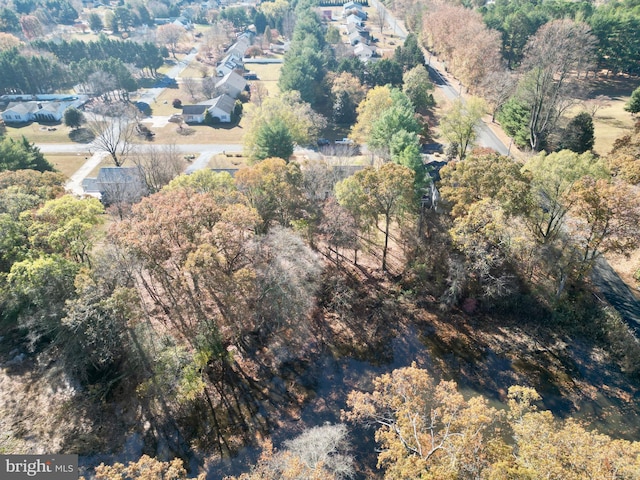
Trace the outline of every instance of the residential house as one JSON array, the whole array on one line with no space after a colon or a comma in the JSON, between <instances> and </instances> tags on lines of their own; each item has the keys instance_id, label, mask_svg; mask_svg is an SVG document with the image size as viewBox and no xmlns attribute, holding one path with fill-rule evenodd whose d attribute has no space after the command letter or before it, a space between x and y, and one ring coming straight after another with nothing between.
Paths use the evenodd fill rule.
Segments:
<instances>
[{"instance_id":1,"label":"residential house","mask_svg":"<svg viewBox=\"0 0 640 480\"><path fill-rule=\"evenodd\" d=\"M243 33L238 37L236 42L227 50L227 54L232 55L241 60L245 55L245 53L251 45L251 40L249 35Z\"/></svg>"},{"instance_id":2,"label":"residential house","mask_svg":"<svg viewBox=\"0 0 640 480\"><path fill-rule=\"evenodd\" d=\"M360 25L352 24L354 23L348 23L350 24L346 24L345 28L346 28L347 35L349 35L353 33L358 33L365 38L369 38L370 37L370 33L367 29L367 28Z\"/></svg>"},{"instance_id":3,"label":"residential house","mask_svg":"<svg viewBox=\"0 0 640 480\"><path fill-rule=\"evenodd\" d=\"M207 112L207 110L213 119L217 118L220 123L230 123L235 105L235 100L228 95L222 94L215 98L193 105L184 105L182 109L183 120L188 123L204 123Z\"/></svg>"},{"instance_id":4,"label":"residential house","mask_svg":"<svg viewBox=\"0 0 640 480\"><path fill-rule=\"evenodd\" d=\"M358 43L354 48L354 55L364 62L368 62L375 54L375 47L372 47L363 43Z\"/></svg>"},{"instance_id":5,"label":"residential house","mask_svg":"<svg viewBox=\"0 0 640 480\"><path fill-rule=\"evenodd\" d=\"M366 19L366 14L363 9L363 6L359 3L352 1L350 1L343 4L343 12L342 14L343 18L348 16L352 14L362 14L364 15L363 19Z\"/></svg>"},{"instance_id":6,"label":"residential house","mask_svg":"<svg viewBox=\"0 0 640 480\"><path fill-rule=\"evenodd\" d=\"M353 24L362 27L363 23L362 19L355 15L351 14L346 19L347 26L349 24Z\"/></svg>"},{"instance_id":7,"label":"residential house","mask_svg":"<svg viewBox=\"0 0 640 480\"><path fill-rule=\"evenodd\" d=\"M243 59L247 49L248 49L251 44L251 40L248 34L243 33L238 38L236 42L227 49L226 55L216 68L216 72L217 76L224 76L234 70L243 68Z\"/></svg>"},{"instance_id":8,"label":"residential house","mask_svg":"<svg viewBox=\"0 0 640 480\"><path fill-rule=\"evenodd\" d=\"M186 123L203 123L204 121L206 110L208 109L208 105L204 104L198 104L194 105L182 105L182 114L183 118Z\"/></svg>"},{"instance_id":9,"label":"residential house","mask_svg":"<svg viewBox=\"0 0 640 480\"><path fill-rule=\"evenodd\" d=\"M215 86L218 92L224 94L228 95L233 98L237 98L242 91L244 91L247 85L247 82L245 78L234 71L231 71L218 81Z\"/></svg>"},{"instance_id":10,"label":"residential house","mask_svg":"<svg viewBox=\"0 0 640 480\"><path fill-rule=\"evenodd\" d=\"M140 200L148 191L142 171L137 167L101 167L96 178L85 178L82 183L85 193L100 198L105 205L110 205L116 203L134 203Z\"/></svg>"},{"instance_id":11,"label":"residential house","mask_svg":"<svg viewBox=\"0 0 640 480\"><path fill-rule=\"evenodd\" d=\"M24 96L17 96L17 101L9 102L5 111L0 114L3 120L7 123L27 123L32 121L43 122L60 122L63 118L65 110L69 107L78 107L86 103L88 97L85 95L76 96L62 95L38 95L36 96L26 95ZM16 96L3 96L2 99L9 100ZM30 98L32 100L23 101Z\"/></svg>"},{"instance_id":12,"label":"residential house","mask_svg":"<svg viewBox=\"0 0 640 480\"><path fill-rule=\"evenodd\" d=\"M354 32L348 35L350 45L354 46L360 44L368 44L369 40L363 36L360 32Z\"/></svg>"},{"instance_id":13,"label":"residential house","mask_svg":"<svg viewBox=\"0 0 640 480\"><path fill-rule=\"evenodd\" d=\"M46 103L39 103L38 106L39 108L33 113L34 121L41 122L57 122L61 121L64 116L64 112L68 106L62 102L48 102Z\"/></svg>"},{"instance_id":14,"label":"residential house","mask_svg":"<svg viewBox=\"0 0 640 480\"><path fill-rule=\"evenodd\" d=\"M183 27L186 30L191 30L194 28L192 23L189 19L184 16L177 17L172 23L175 25Z\"/></svg>"},{"instance_id":15,"label":"residential house","mask_svg":"<svg viewBox=\"0 0 640 480\"><path fill-rule=\"evenodd\" d=\"M5 123L25 123L33 121L33 115L38 109L38 102L34 101L28 102L11 102L5 111L1 115Z\"/></svg>"},{"instance_id":16,"label":"residential house","mask_svg":"<svg viewBox=\"0 0 640 480\"><path fill-rule=\"evenodd\" d=\"M231 118L235 107L235 100L228 95L224 94L206 102L202 102L209 105L208 111L215 123L216 118L222 123L227 123L231 122Z\"/></svg>"},{"instance_id":17,"label":"residential house","mask_svg":"<svg viewBox=\"0 0 640 480\"><path fill-rule=\"evenodd\" d=\"M226 55L223 59L216 67L216 72L217 76L224 76L233 71L237 69L242 69L244 68L242 60L237 59L234 55Z\"/></svg>"}]
</instances>

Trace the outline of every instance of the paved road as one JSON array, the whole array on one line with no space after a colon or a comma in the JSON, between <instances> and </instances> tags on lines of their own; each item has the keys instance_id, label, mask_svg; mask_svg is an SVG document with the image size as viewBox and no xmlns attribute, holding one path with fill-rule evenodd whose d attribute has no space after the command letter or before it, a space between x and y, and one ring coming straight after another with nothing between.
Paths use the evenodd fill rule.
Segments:
<instances>
[{"instance_id":1,"label":"paved road","mask_svg":"<svg viewBox=\"0 0 640 480\"><path fill-rule=\"evenodd\" d=\"M443 74L444 66L431 57L428 67L430 77L436 86L442 90L446 97L452 100L459 98L464 99L461 95L463 87L460 83L452 85L448 79ZM503 155L508 155L509 151L508 147L503 143L487 125L484 121L477 129L478 136L477 143L481 146L490 148Z\"/></svg>"},{"instance_id":2,"label":"paved road","mask_svg":"<svg viewBox=\"0 0 640 480\"><path fill-rule=\"evenodd\" d=\"M195 44L191 52L181 60L165 74L167 78L177 79L180 75L195 58L199 50L200 44ZM148 88L137 100L151 105L156 99L165 89L165 87Z\"/></svg>"},{"instance_id":3,"label":"paved road","mask_svg":"<svg viewBox=\"0 0 640 480\"><path fill-rule=\"evenodd\" d=\"M591 278L596 286L601 292L609 303L614 307L634 332L640 339L640 302L629 287L622 280L604 258L600 257L596 262Z\"/></svg>"},{"instance_id":4,"label":"paved road","mask_svg":"<svg viewBox=\"0 0 640 480\"><path fill-rule=\"evenodd\" d=\"M180 153L196 153L213 152L218 153L224 151L236 153L242 151L242 144L181 144L175 146ZM91 153L91 144L55 144L43 143L37 145L41 152L46 153ZM167 144L153 143L138 144L145 148L149 147L159 149L164 148Z\"/></svg>"}]
</instances>

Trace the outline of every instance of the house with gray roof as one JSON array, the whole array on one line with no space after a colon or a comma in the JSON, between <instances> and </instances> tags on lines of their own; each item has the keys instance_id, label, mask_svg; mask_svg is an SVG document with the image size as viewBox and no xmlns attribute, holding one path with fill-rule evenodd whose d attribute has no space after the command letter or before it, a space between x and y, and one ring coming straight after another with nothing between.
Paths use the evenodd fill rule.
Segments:
<instances>
[{"instance_id":1,"label":"house with gray roof","mask_svg":"<svg viewBox=\"0 0 640 480\"><path fill-rule=\"evenodd\" d=\"M135 203L148 193L143 173L138 167L101 167L96 178L85 178L82 183L82 187L87 194L98 197L106 205L110 205L116 203Z\"/></svg>"},{"instance_id":2,"label":"house with gray roof","mask_svg":"<svg viewBox=\"0 0 640 480\"><path fill-rule=\"evenodd\" d=\"M215 87L219 93L229 95L230 97L237 98L242 91L244 91L247 85L247 82L245 78L234 71L231 71L216 83Z\"/></svg>"},{"instance_id":3,"label":"house with gray roof","mask_svg":"<svg viewBox=\"0 0 640 480\"><path fill-rule=\"evenodd\" d=\"M226 94L222 94L212 99L201 102L195 105L184 105L182 111L184 121L188 123L204 123L207 112L207 110L214 120L217 118L220 123L230 123L235 105L235 99Z\"/></svg>"}]
</instances>

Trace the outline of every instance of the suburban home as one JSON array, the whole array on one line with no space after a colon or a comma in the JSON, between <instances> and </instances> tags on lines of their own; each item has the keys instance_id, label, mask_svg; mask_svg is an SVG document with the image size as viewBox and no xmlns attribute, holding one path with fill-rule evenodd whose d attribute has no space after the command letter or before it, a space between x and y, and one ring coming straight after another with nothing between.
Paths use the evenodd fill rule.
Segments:
<instances>
[{"instance_id":1,"label":"suburban home","mask_svg":"<svg viewBox=\"0 0 640 480\"><path fill-rule=\"evenodd\" d=\"M350 44L353 46L360 44L368 44L369 40L363 36L360 32L354 32L348 35L348 36Z\"/></svg>"},{"instance_id":2,"label":"suburban home","mask_svg":"<svg viewBox=\"0 0 640 480\"><path fill-rule=\"evenodd\" d=\"M237 41L227 50L227 54L232 55L241 60L244 57L247 50L251 45L251 40L248 35L244 34L238 37Z\"/></svg>"},{"instance_id":3,"label":"suburban home","mask_svg":"<svg viewBox=\"0 0 640 480\"><path fill-rule=\"evenodd\" d=\"M375 54L375 48L365 44L366 43L358 43L354 48L354 55L360 59L361 61L366 62L370 60Z\"/></svg>"},{"instance_id":4,"label":"suburban home","mask_svg":"<svg viewBox=\"0 0 640 480\"><path fill-rule=\"evenodd\" d=\"M355 14L363 19L366 19L366 14L363 9L363 5L354 1L350 1L343 4L343 11L342 16L347 17L348 15ZM362 17L359 15L363 15Z\"/></svg>"},{"instance_id":5,"label":"suburban home","mask_svg":"<svg viewBox=\"0 0 640 480\"><path fill-rule=\"evenodd\" d=\"M228 95L223 94L215 98L201 102L195 105L184 105L182 109L182 114L183 118L186 123L204 123L207 110L213 119L217 118L220 123L230 123L236 100Z\"/></svg>"},{"instance_id":6,"label":"suburban home","mask_svg":"<svg viewBox=\"0 0 640 480\"><path fill-rule=\"evenodd\" d=\"M186 123L204 123L205 113L209 106L205 104L197 104L195 105L182 105L182 114L183 118Z\"/></svg>"},{"instance_id":7,"label":"suburban home","mask_svg":"<svg viewBox=\"0 0 640 480\"><path fill-rule=\"evenodd\" d=\"M237 98L242 91L244 91L247 85L247 81L240 75L234 71L231 71L218 81L215 86L218 92L224 94L228 95L233 98Z\"/></svg>"},{"instance_id":8,"label":"suburban home","mask_svg":"<svg viewBox=\"0 0 640 480\"><path fill-rule=\"evenodd\" d=\"M215 98L204 103L209 105L208 111L214 120L217 118L222 123L227 123L231 122L231 118L235 105L235 100L227 94L223 94Z\"/></svg>"},{"instance_id":9,"label":"suburban home","mask_svg":"<svg viewBox=\"0 0 640 480\"><path fill-rule=\"evenodd\" d=\"M351 14L346 19L347 26L349 24L353 24L358 26L362 26L364 24L363 23L362 19L355 15Z\"/></svg>"},{"instance_id":10,"label":"suburban home","mask_svg":"<svg viewBox=\"0 0 640 480\"><path fill-rule=\"evenodd\" d=\"M194 28L192 23L189 19L184 16L181 16L177 18L172 22L174 25L180 26L186 29L187 30L191 30Z\"/></svg>"},{"instance_id":11,"label":"suburban home","mask_svg":"<svg viewBox=\"0 0 640 480\"><path fill-rule=\"evenodd\" d=\"M358 33L364 37L366 36L368 38L370 34L366 27L365 27L351 23L345 26L347 34Z\"/></svg>"},{"instance_id":12,"label":"suburban home","mask_svg":"<svg viewBox=\"0 0 640 480\"><path fill-rule=\"evenodd\" d=\"M27 123L32 121L41 122L59 122L63 119L65 110L70 107L78 107L86 103L88 97L85 95L76 96L62 95L44 95L32 96L29 95L25 96L17 96L16 101L9 102L7 107L0 115L6 123ZM15 96L3 96L2 99L9 100ZM30 98L32 100L23 101Z\"/></svg>"},{"instance_id":13,"label":"suburban home","mask_svg":"<svg viewBox=\"0 0 640 480\"><path fill-rule=\"evenodd\" d=\"M242 60L237 58L233 55L226 55L216 68L216 72L217 76L224 76L233 71L237 69L242 69L244 68Z\"/></svg>"},{"instance_id":14,"label":"suburban home","mask_svg":"<svg viewBox=\"0 0 640 480\"><path fill-rule=\"evenodd\" d=\"M100 198L105 205L110 205L116 203L134 203L140 200L143 196L147 194L147 189L143 174L138 167L101 167L96 178L85 178L81 184L86 194Z\"/></svg>"},{"instance_id":15,"label":"suburban home","mask_svg":"<svg viewBox=\"0 0 640 480\"><path fill-rule=\"evenodd\" d=\"M5 111L1 115L5 123L27 123L34 120L34 114L38 109L38 102L31 101L29 102L14 102L10 103Z\"/></svg>"}]
</instances>

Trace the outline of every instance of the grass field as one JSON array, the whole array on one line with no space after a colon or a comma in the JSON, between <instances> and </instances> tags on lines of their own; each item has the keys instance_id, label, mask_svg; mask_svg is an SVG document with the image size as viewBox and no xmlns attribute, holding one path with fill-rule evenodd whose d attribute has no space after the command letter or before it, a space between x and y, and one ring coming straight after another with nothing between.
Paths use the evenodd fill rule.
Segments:
<instances>
[{"instance_id":1,"label":"grass field","mask_svg":"<svg viewBox=\"0 0 640 480\"><path fill-rule=\"evenodd\" d=\"M69 133L69 128L61 124L57 125L43 125L34 122L26 125L17 127L11 126L7 126L6 135L11 138L18 139L25 137L31 142L36 143L66 143L70 142Z\"/></svg>"},{"instance_id":2,"label":"grass field","mask_svg":"<svg viewBox=\"0 0 640 480\"><path fill-rule=\"evenodd\" d=\"M279 94L280 92L278 85L278 81L280 76L280 72L283 64L250 64L245 67L258 75L258 82L260 83L267 89L269 96L274 96Z\"/></svg>"},{"instance_id":3,"label":"grass field","mask_svg":"<svg viewBox=\"0 0 640 480\"><path fill-rule=\"evenodd\" d=\"M164 127L151 129L156 133L154 143L165 144L237 144L242 143L242 139L244 135L246 119L242 118L238 126L220 126L212 127L204 125L193 125L185 126L182 133L178 133L178 125L170 123Z\"/></svg>"},{"instance_id":4,"label":"grass field","mask_svg":"<svg viewBox=\"0 0 640 480\"><path fill-rule=\"evenodd\" d=\"M48 153L43 156L61 173L67 178L70 178L72 174L76 172L85 162L89 155L88 151L84 154L66 154Z\"/></svg>"}]
</instances>

